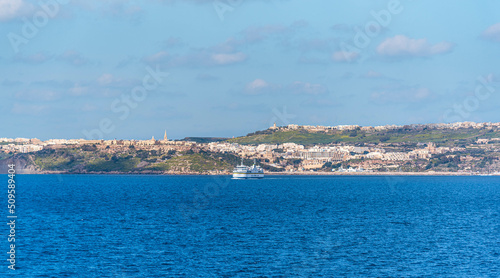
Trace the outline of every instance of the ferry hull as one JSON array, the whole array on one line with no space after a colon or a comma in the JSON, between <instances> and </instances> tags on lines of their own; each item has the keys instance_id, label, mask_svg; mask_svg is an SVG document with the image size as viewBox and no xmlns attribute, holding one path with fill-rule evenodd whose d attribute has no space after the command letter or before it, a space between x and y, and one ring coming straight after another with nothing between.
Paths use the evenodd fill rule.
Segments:
<instances>
[{"instance_id":1,"label":"ferry hull","mask_svg":"<svg viewBox=\"0 0 500 278\"><path fill-rule=\"evenodd\" d=\"M257 179L264 178L264 174L262 173L233 173L233 178L236 179Z\"/></svg>"}]
</instances>

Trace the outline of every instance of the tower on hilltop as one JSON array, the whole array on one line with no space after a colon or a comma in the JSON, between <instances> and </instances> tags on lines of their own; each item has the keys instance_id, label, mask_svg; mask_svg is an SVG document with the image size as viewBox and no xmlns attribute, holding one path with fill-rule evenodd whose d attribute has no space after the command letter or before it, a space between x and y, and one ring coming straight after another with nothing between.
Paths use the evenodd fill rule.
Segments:
<instances>
[{"instance_id":1,"label":"tower on hilltop","mask_svg":"<svg viewBox=\"0 0 500 278\"><path fill-rule=\"evenodd\" d=\"M165 131L163 140L166 141L168 141L166 130Z\"/></svg>"}]
</instances>

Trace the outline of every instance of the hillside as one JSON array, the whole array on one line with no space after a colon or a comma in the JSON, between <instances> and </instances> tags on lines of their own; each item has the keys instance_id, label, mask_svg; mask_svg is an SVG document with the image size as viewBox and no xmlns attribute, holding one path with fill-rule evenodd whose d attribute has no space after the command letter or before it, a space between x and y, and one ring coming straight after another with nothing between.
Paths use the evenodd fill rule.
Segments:
<instances>
[{"instance_id":1,"label":"hillside","mask_svg":"<svg viewBox=\"0 0 500 278\"><path fill-rule=\"evenodd\" d=\"M449 146L466 144L481 138L496 138L500 137L500 130L494 129L489 130L485 129L474 129L470 128L456 129L423 129L419 130L407 129L401 129L379 132L369 132L361 130L345 131L311 132L302 128L295 130L280 130L274 131L269 129L248 134L249 135L226 140L230 142L247 145L252 144L272 144L293 143L306 145L337 143L378 143L382 142L387 143L422 143L433 142Z\"/></svg>"},{"instance_id":2,"label":"hillside","mask_svg":"<svg viewBox=\"0 0 500 278\"><path fill-rule=\"evenodd\" d=\"M0 161L2 165L12 161L17 161L17 164L22 166L21 172L27 172L23 169L29 169L30 173L44 172L87 173L104 173L108 172L131 173L166 173L170 172L203 173L216 171L221 172L230 171L239 160L237 156L226 154L223 155L206 152L195 153L191 151L177 153L172 151L165 153L157 151L147 151L130 149L121 153L109 153L95 149L68 148L66 149L47 149L35 153L21 154L16 154L9 158Z\"/></svg>"},{"instance_id":3,"label":"hillside","mask_svg":"<svg viewBox=\"0 0 500 278\"><path fill-rule=\"evenodd\" d=\"M313 171L330 172L348 167L379 172L395 171L416 172L427 171L481 173L500 172L500 124L465 128L425 125L377 127L342 126L334 128L304 126L280 127L259 131L240 137L217 142L225 138L192 138L206 143L181 142L142 142L138 141L128 142L120 140L85 143L45 144L43 148L31 144L21 145L22 149L17 149L18 145L4 145L0 154L0 172L5 172L8 164L17 164L19 173L74 173L187 174L229 174L235 165L240 163L241 157L249 158L243 163L250 166L254 160L268 172L282 172ZM285 146L253 146L264 143L271 144L295 143L306 146L289 145ZM229 145L224 142L240 143L238 145ZM318 153L317 145L323 145ZM37 151L25 151L37 147Z\"/></svg>"}]
</instances>

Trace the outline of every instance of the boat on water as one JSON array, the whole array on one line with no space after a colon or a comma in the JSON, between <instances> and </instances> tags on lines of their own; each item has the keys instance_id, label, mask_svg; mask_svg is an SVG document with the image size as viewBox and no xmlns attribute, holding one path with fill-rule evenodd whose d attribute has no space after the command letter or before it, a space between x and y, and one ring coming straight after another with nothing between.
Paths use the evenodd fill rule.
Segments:
<instances>
[{"instance_id":1,"label":"boat on water","mask_svg":"<svg viewBox=\"0 0 500 278\"><path fill-rule=\"evenodd\" d=\"M255 164L255 158L254 160L254 164L251 166L247 166L243 164L243 158L241 164L235 167L233 171L233 178L236 179L255 179L262 178L264 177L264 173L263 168Z\"/></svg>"}]
</instances>

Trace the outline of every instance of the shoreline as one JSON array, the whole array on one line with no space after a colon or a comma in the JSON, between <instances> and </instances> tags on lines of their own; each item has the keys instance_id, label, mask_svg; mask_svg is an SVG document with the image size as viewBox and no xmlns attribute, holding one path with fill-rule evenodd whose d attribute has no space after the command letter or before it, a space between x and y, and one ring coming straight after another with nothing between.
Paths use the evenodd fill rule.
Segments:
<instances>
[{"instance_id":1,"label":"shoreline","mask_svg":"<svg viewBox=\"0 0 500 278\"><path fill-rule=\"evenodd\" d=\"M266 172L264 176L500 176L500 173L486 174L471 173L451 172ZM73 173L62 171L35 171L37 172L29 171L26 172L20 171L15 174L26 175L139 175L162 176L231 176L233 173L210 173L188 172L154 172L150 171L144 172L119 172L115 171L109 172L77 172ZM6 172L1 174L7 174Z\"/></svg>"},{"instance_id":2,"label":"shoreline","mask_svg":"<svg viewBox=\"0 0 500 278\"><path fill-rule=\"evenodd\" d=\"M302 176L300 175L307 176L485 176L483 175L492 176L500 176L500 173L494 174L477 174L471 173L449 172L308 172L290 172L288 173L264 173L267 175L289 175L294 176L292 175Z\"/></svg>"}]
</instances>

